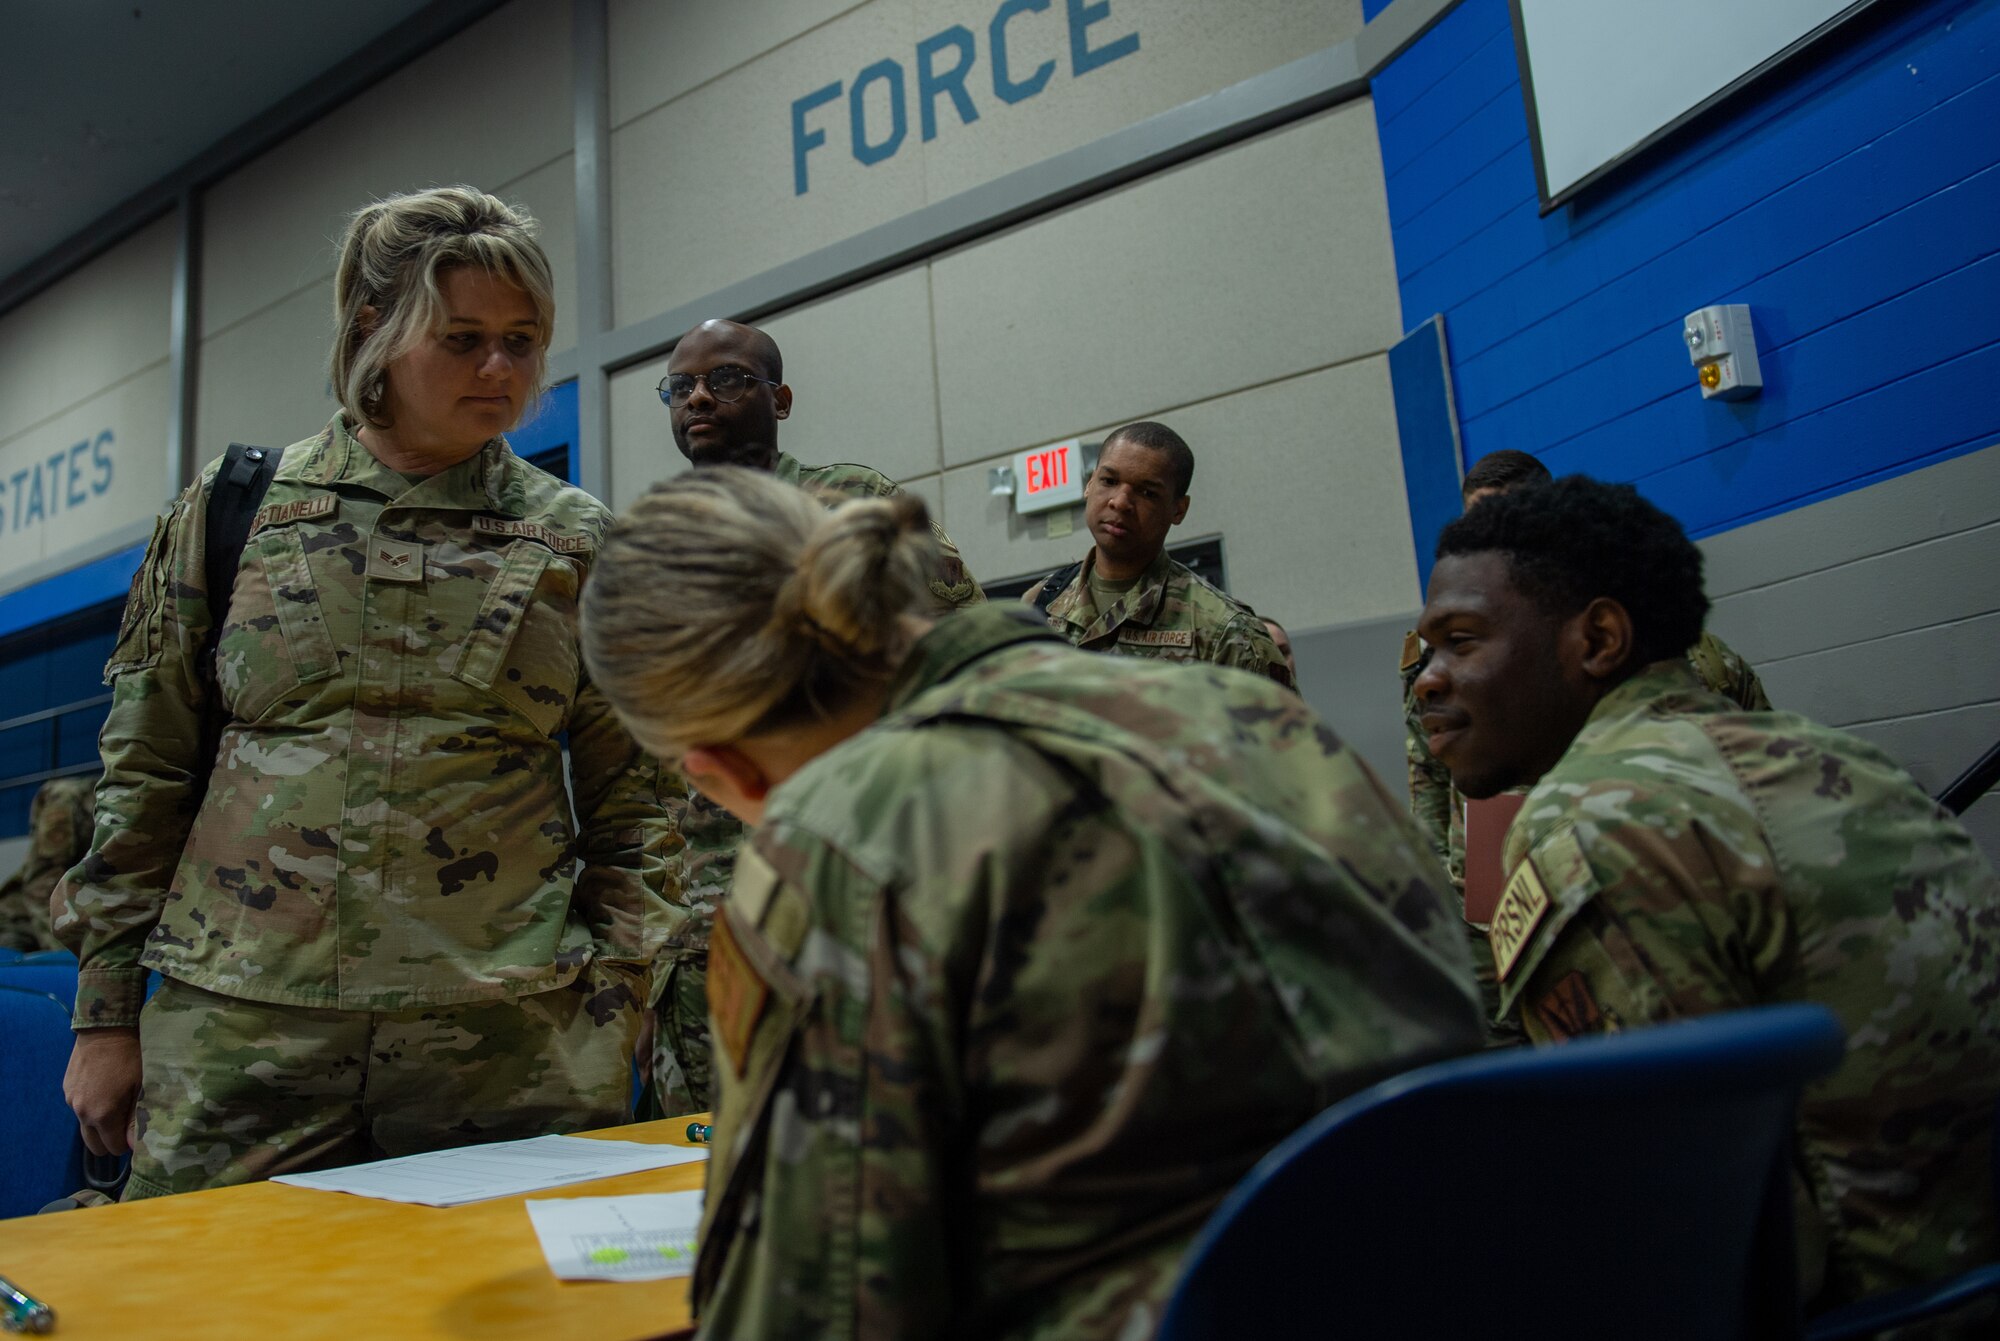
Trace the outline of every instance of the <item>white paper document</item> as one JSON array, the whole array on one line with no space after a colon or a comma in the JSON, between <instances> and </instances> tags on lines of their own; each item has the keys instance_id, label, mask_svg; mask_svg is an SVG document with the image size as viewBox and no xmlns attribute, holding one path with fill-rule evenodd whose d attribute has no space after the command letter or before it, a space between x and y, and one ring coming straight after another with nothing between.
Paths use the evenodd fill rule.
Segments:
<instances>
[{"instance_id":1,"label":"white paper document","mask_svg":"<svg viewBox=\"0 0 2000 1341\"><path fill-rule=\"evenodd\" d=\"M594 1198L540 1199L525 1202L546 1259L558 1279L631 1281L687 1276L692 1274L703 1193L690 1191Z\"/></svg>"},{"instance_id":2,"label":"white paper document","mask_svg":"<svg viewBox=\"0 0 2000 1341\"><path fill-rule=\"evenodd\" d=\"M705 1160L707 1148L578 1138L558 1135L443 1150L325 1171L282 1175L270 1181L420 1205L449 1206L549 1189L585 1181Z\"/></svg>"}]
</instances>

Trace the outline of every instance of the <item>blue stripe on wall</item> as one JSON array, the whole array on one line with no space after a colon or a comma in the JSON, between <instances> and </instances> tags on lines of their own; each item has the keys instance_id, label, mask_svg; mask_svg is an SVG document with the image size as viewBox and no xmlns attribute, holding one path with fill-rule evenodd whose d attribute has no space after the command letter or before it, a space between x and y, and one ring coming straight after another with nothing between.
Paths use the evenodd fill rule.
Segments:
<instances>
[{"instance_id":1,"label":"blue stripe on wall","mask_svg":"<svg viewBox=\"0 0 2000 1341\"><path fill-rule=\"evenodd\" d=\"M2000 102L2000 0L1922 0L1873 12L1562 209L1541 217L1506 0L1466 0L1375 81L1375 98L1405 321L1445 314L1466 460L1506 447L1535 451L1554 467L1636 482L1702 535L2000 441L2000 407L1991 366L2000 344ZM1767 387L1761 398L1731 404L1701 401L1678 334L1684 313L1718 301L1752 305Z\"/></svg>"},{"instance_id":2,"label":"blue stripe on wall","mask_svg":"<svg viewBox=\"0 0 2000 1341\"><path fill-rule=\"evenodd\" d=\"M525 458L536 456L557 446L566 446L569 451L568 479L574 481L579 475L578 448L578 382L571 380L550 388L534 419L506 435L508 442L518 456Z\"/></svg>"},{"instance_id":3,"label":"blue stripe on wall","mask_svg":"<svg viewBox=\"0 0 2000 1341\"><path fill-rule=\"evenodd\" d=\"M0 597L0 638L10 635L62 616L126 596L147 548L143 543L87 563L83 566Z\"/></svg>"}]
</instances>

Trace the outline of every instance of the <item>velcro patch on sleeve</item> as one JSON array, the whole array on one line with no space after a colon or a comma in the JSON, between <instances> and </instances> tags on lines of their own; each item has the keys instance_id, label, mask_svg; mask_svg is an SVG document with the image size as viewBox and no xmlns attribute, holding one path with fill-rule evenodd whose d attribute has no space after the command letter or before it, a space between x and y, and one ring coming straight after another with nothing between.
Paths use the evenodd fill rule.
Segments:
<instances>
[{"instance_id":1,"label":"velcro patch on sleeve","mask_svg":"<svg viewBox=\"0 0 2000 1341\"><path fill-rule=\"evenodd\" d=\"M1194 632L1189 630L1120 629L1117 642L1123 644L1191 649L1194 645Z\"/></svg>"},{"instance_id":2,"label":"velcro patch on sleeve","mask_svg":"<svg viewBox=\"0 0 2000 1341\"><path fill-rule=\"evenodd\" d=\"M592 544L587 537L579 535L565 535L541 523L479 515L472 518L473 530L478 533L490 535L531 539L560 553L569 554L589 553Z\"/></svg>"},{"instance_id":3,"label":"velcro patch on sleeve","mask_svg":"<svg viewBox=\"0 0 2000 1341\"><path fill-rule=\"evenodd\" d=\"M254 535L267 528L301 521L321 519L335 514L338 507L338 497L330 492L291 502L264 506L254 516L250 534Z\"/></svg>"},{"instance_id":4,"label":"velcro patch on sleeve","mask_svg":"<svg viewBox=\"0 0 2000 1341\"><path fill-rule=\"evenodd\" d=\"M713 1031L713 1040L736 1076L741 1077L748 1059L750 1043L770 994L770 987L756 970L737 941L727 908L719 911L711 928L708 957L707 991Z\"/></svg>"},{"instance_id":5,"label":"velcro patch on sleeve","mask_svg":"<svg viewBox=\"0 0 2000 1341\"><path fill-rule=\"evenodd\" d=\"M1407 672L1416 666L1421 659L1423 647L1422 640L1414 630L1406 633L1402 644L1400 670Z\"/></svg>"},{"instance_id":6,"label":"velcro patch on sleeve","mask_svg":"<svg viewBox=\"0 0 2000 1341\"><path fill-rule=\"evenodd\" d=\"M1498 981L1504 982L1528 943L1532 933L1549 909L1551 900L1531 860L1523 859L1510 879L1494 912L1488 935Z\"/></svg>"},{"instance_id":7,"label":"velcro patch on sleeve","mask_svg":"<svg viewBox=\"0 0 2000 1341\"><path fill-rule=\"evenodd\" d=\"M1553 1039L1560 1041L1585 1035L1605 1032L1613 1028L1596 999L1588 981L1580 970L1572 970L1556 983L1554 987L1535 1002L1533 1009Z\"/></svg>"}]
</instances>

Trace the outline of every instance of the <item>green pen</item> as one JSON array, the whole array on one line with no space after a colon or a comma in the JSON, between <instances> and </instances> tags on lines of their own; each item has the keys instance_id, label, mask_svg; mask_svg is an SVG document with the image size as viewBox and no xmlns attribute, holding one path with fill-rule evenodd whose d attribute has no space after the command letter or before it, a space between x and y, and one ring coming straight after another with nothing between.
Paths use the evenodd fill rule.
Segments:
<instances>
[{"instance_id":1,"label":"green pen","mask_svg":"<svg viewBox=\"0 0 2000 1341\"><path fill-rule=\"evenodd\" d=\"M29 1295L4 1278L0 1278L0 1330L12 1333L48 1334L54 1328L55 1314L51 1307Z\"/></svg>"}]
</instances>

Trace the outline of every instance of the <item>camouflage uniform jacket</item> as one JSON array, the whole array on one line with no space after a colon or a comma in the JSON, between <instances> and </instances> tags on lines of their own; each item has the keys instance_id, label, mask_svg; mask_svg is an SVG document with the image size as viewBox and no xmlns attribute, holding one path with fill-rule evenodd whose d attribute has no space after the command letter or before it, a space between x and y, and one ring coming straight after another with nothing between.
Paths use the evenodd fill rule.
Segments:
<instances>
[{"instance_id":1,"label":"camouflage uniform jacket","mask_svg":"<svg viewBox=\"0 0 2000 1341\"><path fill-rule=\"evenodd\" d=\"M1466 955L1436 867L1392 796L1295 695L1233 669L1167 667L1081 656L1049 637L1031 612L1008 606L945 619L915 646L878 724L826 752L777 788L743 853L711 947L709 993L720 1096L695 1294L703 1338L1135 1338L1153 1334L1188 1243L1208 1213L1264 1152L1325 1105L1391 1072L1477 1045L1477 1012Z\"/></svg>"},{"instance_id":2,"label":"camouflage uniform jacket","mask_svg":"<svg viewBox=\"0 0 2000 1341\"><path fill-rule=\"evenodd\" d=\"M1205 662L1244 669L1292 688L1293 680L1282 653L1253 609L1216 588L1162 550L1134 587L1107 611L1098 611L1088 585L1097 554L1093 548L1068 584L1045 608L1048 626L1076 646L1089 650L1186 662ZM1022 601L1035 606L1057 574L1050 575L1023 594Z\"/></svg>"},{"instance_id":3,"label":"camouflage uniform jacket","mask_svg":"<svg viewBox=\"0 0 2000 1341\"><path fill-rule=\"evenodd\" d=\"M80 955L79 1026L135 1023L147 968L226 996L308 1007L379 1011L527 995L565 985L592 956L641 966L657 952L672 915L665 899L678 840L664 804L662 769L635 746L584 672L575 630L577 597L609 515L598 502L519 460L499 437L471 458L414 485L374 459L337 417L324 433L289 448L248 538L211 677L202 662L211 620L205 580L206 502L219 461L157 523L105 675L115 696L99 742L105 765L94 850L63 881L56 931ZM205 715L219 697L219 747L205 758Z\"/></svg>"},{"instance_id":4,"label":"camouflage uniform jacket","mask_svg":"<svg viewBox=\"0 0 2000 1341\"><path fill-rule=\"evenodd\" d=\"M744 829L740 821L708 799L690 791L682 826L686 843L685 898L692 915L673 933L670 950L705 952L714 906L727 893L733 859ZM894 481L869 467L852 464L809 467L780 452L774 471L776 478L827 496L830 504L857 498L862 499L895 496L903 491ZM940 550L940 571L931 586L938 614L982 603L987 599L948 535L933 521L932 530Z\"/></svg>"},{"instance_id":5,"label":"camouflage uniform jacket","mask_svg":"<svg viewBox=\"0 0 2000 1341\"><path fill-rule=\"evenodd\" d=\"M1945 1276L2000 1255L1991 1190L1994 1106L2000 1062L2000 881L1965 831L1873 746L1789 713L1745 713L1700 685L1684 662L1658 662L1605 697L1556 767L1534 787L1506 838L1507 889L1495 914L1491 942L1505 1009L1519 1007L1536 1042L1771 1002L1816 1001L1837 1013L1849 1034L1848 1056L1837 1074L1807 1089L1800 1108L1802 1174L1821 1221L1800 1224L1804 1275L1823 1278L1822 1305Z\"/></svg>"},{"instance_id":6,"label":"camouflage uniform jacket","mask_svg":"<svg viewBox=\"0 0 2000 1341\"><path fill-rule=\"evenodd\" d=\"M0 887L0 947L30 952L63 948L51 931L50 899L63 873L85 852L91 839L95 809L95 776L71 776L48 780L37 791L30 805L29 834L30 846L20 869Z\"/></svg>"}]
</instances>

